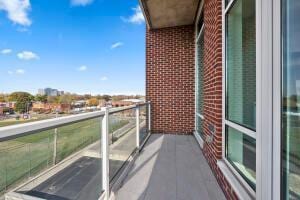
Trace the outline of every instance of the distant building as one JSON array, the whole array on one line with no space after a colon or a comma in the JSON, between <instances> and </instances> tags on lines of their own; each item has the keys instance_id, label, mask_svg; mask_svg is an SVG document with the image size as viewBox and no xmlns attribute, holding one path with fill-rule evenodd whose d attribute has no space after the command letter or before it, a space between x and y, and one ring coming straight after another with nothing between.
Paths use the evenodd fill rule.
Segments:
<instances>
[{"instance_id":1,"label":"distant building","mask_svg":"<svg viewBox=\"0 0 300 200\"><path fill-rule=\"evenodd\" d=\"M50 103L35 102L37 103L33 103L32 108L33 111L36 112L41 112L41 113L49 111L50 112L69 112L71 109L71 105L69 104Z\"/></svg>"},{"instance_id":2,"label":"distant building","mask_svg":"<svg viewBox=\"0 0 300 200\"><path fill-rule=\"evenodd\" d=\"M38 94L41 95L45 95L45 90L43 89L38 89Z\"/></svg>"},{"instance_id":3,"label":"distant building","mask_svg":"<svg viewBox=\"0 0 300 200\"><path fill-rule=\"evenodd\" d=\"M14 109L15 107L16 102L0 102L0 108L9 108Z\"/></svg>"},{"instance_id":4,"label":"distant building","mask_svg":"<svg viewBox=\"0 0 300 200\"><path fill-rule=\"evenodd\" d=\"M57 89L47 88L45 90L45 94L48 96L58 96L58 90Z\"/></svg>"},{"instance_id":5,"label":"distant building","mask_svg":"<svg viewBox=\"0 0 300 200\"><path fill-rule=\"evenodd\" d=\"M86 106L88 102L85 100L79 100L72 103L73 108L74 107L77 108L81 108Z\"/></svg>"},{"instance_id":6,"label":"distant building","mask_svg":"<svg viewBox=\"0 0 300 200\"><path fill-rule=\"evenodd\" d=\"M43 89L39 89L38 92L39 95L55 96L59 96L64 95L65 92L64 91L60 91L56 89L50 88L47 88Z\"/></svg>"}]
</instances>

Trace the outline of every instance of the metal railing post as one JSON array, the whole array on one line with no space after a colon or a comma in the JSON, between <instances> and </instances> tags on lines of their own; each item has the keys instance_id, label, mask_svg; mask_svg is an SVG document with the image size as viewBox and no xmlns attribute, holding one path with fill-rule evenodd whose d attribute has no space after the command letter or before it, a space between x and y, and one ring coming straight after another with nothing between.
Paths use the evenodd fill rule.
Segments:
<instances>
[{"instance_id":1,"label":"metal railing post","mask_svg":"<svg viewBox=\"0 0 300 200\"><path fill-rule=\"evenodd\" d=\"M30 142L27 146L28 150L27 148L29 155L29 179L31 176L31 172L32 164L31 153Z\"/></svg>"},{"instance_id":2,"label":"metal railing post","mask_svg":"<svg viewBox=\"0 0 300 200\"><path fill-rule=\"evenodd\" d=\"M151 133L151 104L152 103L148 102L148 132Z\"/></svg>"},{"instance_id":3,"label":"metal railing post","mask_svg":"<svg viewBox=\"0 0 300 200\"><path fill-rule=\"evenodd\" d=\"M48 135L48 140L47 144L48 144L47 148L48 152L47 157L47 169L49 166L50 152L51 152L50 149L50 132Z\"/></svg>"},{"instance_id":4,"label":"metal railing post","mask_svg":"<svg viewBox=\"0 0 300 200\"><path fill-rule=\"evenodd\" d=\"M8 165L7 167L8 161L7 154L6 153L4 154L5 158L5 165L4 163L5 167L5 191L9 190L8 189Z\"/></svg>"},{"instance_id":5,"label":"metal railing post","mask_svg":"<svg viewBox=\"0 0 300 200\"><path fill-rule=\"evenodd\" d=\"M140 146L140 116L139 118L140 114L140 108L138 104L136 106L136 145L139 150Z\"/></svg>"},{"instance_id":6,"label":"metal railing post","mask_svg":"<svg viewBox=\"0 0 300 200\"><path fill-rule=\"evenodd\" d=\"M55 128L54 133L53 148L53 165L57 164L56 163L57 153L57 128Z\"/></svg>"},{"instance_id":7,"label":"metal railing post","mask_svg":"<svg viewBox=\"0 0 300 200\"><path fill-rule=\"evenodd\" d=\"M101 139L102 145L101 144L102 150L102 189L104 190L105 194L105 200L108 200L109 198L110 193L109 182L109 143L108 139L109 129L109 108L106 107L105 110L105 114L102 120L102 135Z\"/></svg>"}]
</instances>

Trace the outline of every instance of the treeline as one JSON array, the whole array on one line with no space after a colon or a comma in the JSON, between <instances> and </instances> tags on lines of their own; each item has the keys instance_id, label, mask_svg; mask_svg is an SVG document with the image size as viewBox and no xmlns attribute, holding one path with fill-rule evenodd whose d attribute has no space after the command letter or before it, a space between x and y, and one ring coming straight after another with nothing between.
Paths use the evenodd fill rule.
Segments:
<instances>
[{"instance_id":1,"label":"treeline","mask_svg":"<svg viewBox=\"0 0 300 200\"><path fill-rule=\"evenodd\" d=\"M91 105L95 105L97 104L97 100L102 100L107 102L110 101L118 101L126 99L137 99L144 98L144 96L140 95L92 95L88 94L82 95L67 93L63 95L58 96L36 95L35 96L29 93L25 92L14 92L10 94L0 94L0 102L4 103L7 102L15 102L15 111L22 113L26 112L33 102L52 103L68 104L72 104L73 102L82 100L90 102L89 104Z\"/></svg>"}]
</instances>

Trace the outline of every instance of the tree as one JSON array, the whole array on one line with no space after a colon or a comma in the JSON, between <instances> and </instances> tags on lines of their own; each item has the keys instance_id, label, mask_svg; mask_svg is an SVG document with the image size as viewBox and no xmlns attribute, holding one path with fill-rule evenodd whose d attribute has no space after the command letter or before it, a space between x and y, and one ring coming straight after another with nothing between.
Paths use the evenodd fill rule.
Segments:
<instances>
[{"instance_id":1,"label":"tree","mask_svg":"<svg viewBox=\"0 0 300 200\"><path fill-rule=\"evenodd\" d=\"M15 92L9 95L9 101L14 101L16 102L15 107L15 111L22 113L24 113L30 109L32 102L32 101L34 98L32 95L26 92Z\"/></svg>"},{"instance_id":2,"label":"tree","mask_svg":"<svg viewBox=\"0 0 300 200\"><path fill-rule=\"evenodd\" d=\"M58 102L62 104L71 104L73 100L72 95L68 94L67 94L60 96Z\"/></svg>"},{"instance_id":3,"label":"tree","mask_svg":"<svg viewBox=\"0 0 300 200\"><path fill-rule=\"evenodd\" d=\"M43 103L47 103L47 95L36 95L35 98L35 100Z\"/></svg>"},{"instance_id":4,"label":"tree","mask_svg":"<svg viewBox=\"0 0 300 200\"><path fill-rule=\"evenodd\" d=\"M0 94L0 102L6 102L6 98L5 95Z\"/></svg>"},{"instance_id":5,"label":"tree","mask_svg":"<svg viewBox=\"0 0 300 200\"><path fill-rule=\"evenodd\" d=\"M107 95L103 95L103 97L102 97L106 102L110 100L111 100L111 96Z\"/></svg>"},{"instance_id":6,"label":"tree","mask_svg":"<svg viewBox=\"0 0 300 200\"><path fill-rule=\"evenodd\" d=\"M84 97L85 100L91 99L93 97L89 94L85 94Z\"/></svg>"},{"instance_id":7,"label":"tree","mask_svg":"<svg viewBox=\"0 0 300 200\"><path fill-rule=\"evenodd\" d=\"M114 95L113 97L112 95L112 100L115 101L119 101L127 98L123 95Z\"/></svg>"},{"instance_id":8,"label":"tree","mask_svg":"<svg viewBox=\"0 0 300 200\"><path fill-rule=\"evenodd\" d=\"M99 104L99 100L96 98L92 98L88 100L88 105L91 106L98 106Z\"/></svg>"},{"instance_id":9,"label":"tree","mask_svg":"<svg viewBox=\"0 0 300 200\"><path fill-rule=\"evenodd\" d=\"M50 103L58 103L59 101L58 97L56 96L48 96L47 98L47 102Z\"/></svg>"}]
</instances>

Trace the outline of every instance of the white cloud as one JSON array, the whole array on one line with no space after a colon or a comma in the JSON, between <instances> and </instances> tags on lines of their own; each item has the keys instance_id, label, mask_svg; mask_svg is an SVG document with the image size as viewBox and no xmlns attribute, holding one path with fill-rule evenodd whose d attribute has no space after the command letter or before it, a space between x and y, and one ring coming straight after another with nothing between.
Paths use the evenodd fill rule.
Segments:
<instances>
[{"instance_id":1,"label":"white cloud","mask_svg":"<svg viewBox=\"0 0 300 200\"><path fill-rule=\"evenodd\" d=\"M25 70L21 69L17 69L16 72L16 74L24 74L25 72Z\"/></svg>"},{"instance_id":2,"label":"white cloud","mask_svg":"<svg viewBox=\"0 0 300 200\"><path fill-rule=\"evenodd\" d=\"M7 16L13 23L18 24L24 26L30 26L32 22L31 21L28 16L28 12L29 12L31 8L30 1L28 0L0 0L0 10L6 11L7 15Z\"/></svg>"},{"instance_id":3,"label":"white cloud","mask_svg":"<svg viewBox=\"0 0 300 200\"><path fill-rule=\"evenodd\" d=\"M71 5L74 6L85 6L90 4L95 0L71 0Z\"/></svg>"},{"instance_id":4,"label":"white cloud","mask_svg":"<svg viewBox=\"0 0 300 200\"><path fill-rule=\"evenodd\" d=\"M122 17L121 19L126 22L132 23L135 24L141 24L145 22L145 20L141 9L140 6L138 6L134 8L131 9L134 11L134 14L131 16L127 18Z\"/></svg>"},{"instance_id":5,"label":"white cloud","mask_svg":"<svg viewBox=\"0 0 300 200\"><path fill-rule=\"evenodd\" d=\"M122 42L119 42L115 43L111 45L111 49L114 49L120 47L124 45Z\"/></svg>"},{"instance_id":6,"label":"white cloud","mask_svg":"<svg viewBox=\"0 0 300 200\"><path fill-rule=\"evenodd\" d=\"M24 60L30 60L37 59L35 60L39 59L39 56L36 54L30 51L24 51L17 54L17 55L19 59Z\"/></svg>"},{"instance_id":7,"label":"white cloud","mask_svg":"<svg viewBox=\"0 0 300 200\"><path fill-rule=\"evenodd\" d=\"M87 66L83 65L79 67L78 70L79 71L86 71L87 70Z\"/></svg>"},{"instance_id":8,"label":"white cloud","mask_svg":"<svg viewBox=\"0 0 300 200\"><path fill-rule=\"evenodd\" d=\"M18 69L14 71L10 70L8 72L9 75L17 74L20 75L25 74L25 70L23 69Z\"/></svg>"},{"instance_id":9,"label":"white cloud","mask_svg":"<svg viewBox=\"0 0 300 200\"><path fill-rule=\"evenodd\" d=\"M105 81L109 79L105 76L104 76L100 78L101 81Z\"/></svg>"},{"instance_id":10,"label":"white cloud","mask_svg":"<svg viewBox=\"0 0 300 200\"><path fill-rule=\"evenodd\" d=\"M3 49L2 51L1 49L1 54L8 54L12 53L12 50L10 49Z\"/></svg>"}]
</instances>

